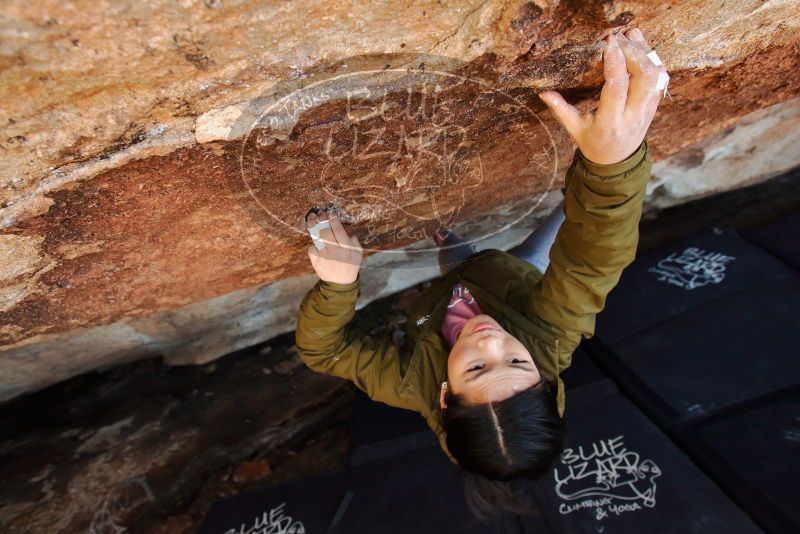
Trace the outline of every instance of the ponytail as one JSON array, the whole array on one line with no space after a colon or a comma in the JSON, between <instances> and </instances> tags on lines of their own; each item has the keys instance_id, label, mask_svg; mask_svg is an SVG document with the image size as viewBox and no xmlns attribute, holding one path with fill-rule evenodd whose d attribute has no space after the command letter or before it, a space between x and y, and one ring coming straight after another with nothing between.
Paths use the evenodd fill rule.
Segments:
<instances>
[{"instance_id":1,"label":"ponytail","mask_svg":"<svg viewBox=\"0 0 800 534\"><path fill-rule=\"evenodd\" d=\"M465 485L465 499L474 516L480 521L486 523L497 523L499 519L514 521L508 515L532 515L538 513L538 508L533 495L533 481L524 477L518 477L505 481L493 480L465 470L463 474Z\"/></svg>"}]
</instances>

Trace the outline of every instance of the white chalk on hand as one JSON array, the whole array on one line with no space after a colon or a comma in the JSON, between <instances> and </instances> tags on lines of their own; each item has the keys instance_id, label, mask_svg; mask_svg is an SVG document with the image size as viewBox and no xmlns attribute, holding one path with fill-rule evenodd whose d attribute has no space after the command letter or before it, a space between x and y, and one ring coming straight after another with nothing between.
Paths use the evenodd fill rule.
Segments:
<instances>
[{"instance_id":1,"label":"white chalk on hand","mask_svg":"<svg viewBox=\"0 0 800 534\"><path fill-rule=\"evenodd\" d=\"M330 228L330 221L327 219L322 220L312 227L309 227L308 230L315 245L318 250L325 248L325 243L323 239L319 237L320 231L323 229Z\"/></svg>"},{"instance_id":2,"label":"white chalk on hand","mask_svg":"<svg viewBox=\"0 0 800 534\"><path fill-rule=\"evenodd\" d=\"M669 79L669 75L665 72L664 73L663 71L659 73L656 84L656 90L660 90L665 88Z\"/></svg>"},{"instance_id":3,"label":"white chalk on hand","mask_svg":"<svg viewBox=\"0 0 800 534\"><path fill-rule=\"evenodd\" d=\"M664 96L666 97L667 90L667 86L669 79L669 75L665 72L661 71L659 74L656 84L655 89L664 91Z\"/></svg>"},{"instance_id":4,"label":"white chalk on hand","mask_svg":"<svg viewBox=\"0 0 800 534\"><path fill-rule=\"evenodd\" d=\"M658 55L655 50L652 50L646 55L654 65L658 66L662 65L662 63Z\"/></svg>"}]
</instances>

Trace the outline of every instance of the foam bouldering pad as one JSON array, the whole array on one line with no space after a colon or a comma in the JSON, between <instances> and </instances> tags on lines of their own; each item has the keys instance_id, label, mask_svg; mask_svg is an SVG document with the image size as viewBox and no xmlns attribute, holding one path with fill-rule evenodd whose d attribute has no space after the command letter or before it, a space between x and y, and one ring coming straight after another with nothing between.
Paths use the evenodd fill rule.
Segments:
<instances>
[{"instance_id":1,"label":"foam bouldering pad","mask_svg":"<svg viewBox=\"0 0 800 534\"><path fill-rule=\"evenodd\" d=\"M793 389L789 394L752 405L740 411L701 425L697 428L693 426L680 430L686 442L692 444L702 461L703 467L717 479L724 488L770 532L800 533L800 486L797 482L800 477L800 389Z\"/></svg>"},{"instance_id":2,"label":"foam bouldering pad","mask_svg":"<svg viewBox=\"0 0 800 534\"><path fill-rule=\"evenodd\" d=\"M622 395L612 381L608 379L575 389L567 395L565 418L568 436L565 448L551 473L536 484L536 495L550 528L555 532L572 534L589 533L660 533L750 533L761 532L745 512L732 502L682 451L627 399Z\"/></svg>"},{"instance_id":3,"label":"foam bouldering pad","mask_svg":"<svg viewBox=\"0 0 800 534\"><path fill-rule=\"evenodd\" d=\"M272 486L215 502L198 532L205 533L248 532L275 532L357 534L373 532L385 534L430 533L486 534L498 532L495 524L480 523L472 514L465 501L463 478L458 468L451 463L435 444L403 455L380 460L352 469L299 481ZM549 532L545 524L536 524L536 531L545 534ZM520 531L518 525L509 534Z\"/></svg>"},{"instance_id":4,"label":"foam bouldering pad","mask_svg":"<svg viewBox=\"0 0 800 534\"><path fill-rule=\"evenodd\" d=\"M310 479L285 483L218 500L214 502L198 530L199 534L223 534L231 532L279 532L298 534L329 531L340 507L346 511L349 504L348 490L349 484L347 473L343 471L314 477Z\"/></svg>"},{"instance_id":5,"label":"foam bouldering pad","mask_svg":"<svg viewBox=\"0 0 800 534\"><path fill-rule=\"evenodd\" d=\"M352 512L345 515L342 521L342 532L357 534L369 532L380 532L389 534L426 533L496 533L495 524L480 523L470 511L464 497L464 482L459 468L452 464L436 443L401 456L397 456L370 463L353 470L352 486L354 495Z\"/></svg>"},{"instance_id":6,"label":"foam bouldering pad","mask_svg":"<svg viewBox=\"0 0 800 534\"><path fill-rule=\"evenodd\" d=\"M349 465L353 467L376 460L405 453L437 442L436 437L423 417L417 412L394 407L372 400L363 391L357 390L354 397L352 414L349 425Z\"/></svg>"},{"instance_id":7,"label":"foam bouldering pad","mask_svg":"<svg viewBox=\"0 0 800 534\"><path fill-rule=\"evenodd\" d=\"M800 270L800 213L795 213L778 219L771 223L742 231L741 235L746 239L760 246L794 268Z\"/></svg>"},{"instance_id":8,"label":"foam bouldering pad","mask_svg":"<svg viewBox=\"0 0 800 534\"><path fill-rule=\"evenodd\" d=\"M796 275L795 271L759 247L742 238L730 229L706 228L691 235L661 247L638 258L623 271L619 283L608 295L604 309L597 315L596 334L610 345L694 308L733 294Z\"/></svg>"},{"instance_id":9,"label":"foam bouldering pad","mask_svg":"<svg viewBox=\"0 0 800 534\"><path fill-rule=\"evenodd\" d=\"M580 345L572 355L572 363L566 370L562 371L560 376L564 382L565 389L569 390L602 380L608 377L594 362L591 356Z\"/></svg>"},{"instance_id":10,"label":"foam bouldering pad","mask_svg":"<svg viewBox=\"0 0 800 534\"><path fill-rule=\"evenodd\" d=\"M625 384L641 394L637 397L650 403L660 422L669 425L694 417L705 416L739 403L800 383L800 330L797 317L797 306L800 301L800 277L791 278L730 296L691 310L614 345L612 354L608 356L613 365L621 366L620 376Z\"/></svg>"}]
</instances>

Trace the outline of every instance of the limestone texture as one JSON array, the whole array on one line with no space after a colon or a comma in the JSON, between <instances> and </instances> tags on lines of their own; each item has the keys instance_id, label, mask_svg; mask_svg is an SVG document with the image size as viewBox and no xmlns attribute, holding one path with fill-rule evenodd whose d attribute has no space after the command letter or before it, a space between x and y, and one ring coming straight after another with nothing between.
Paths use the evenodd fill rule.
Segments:
<instances>
[{"instance_id":1,"label":"limestone texture","mask_svg":"<svg viewBox=\"0 0 800 534\"><path fill-rule=\"evenodd\" d=\"M297 304L316 278L307 259L303 217L311 206L334 205L366 247L361 305L437 275L432 233L445 223L483 247L510 248L552 207L575 147L536 95L540 90L556 89L582 110L592 109L602 87L602 37L613 31L640 27L670 72L669 91L647 135L655 162L647 209L654 210L768 179L800 165L798 114L800 104L800 5L797 0L540 1L360 2L249 2L226 0L82 1L8 0L0 17L0 401L99 367L157 355L174 364L202 363L293 329Z\"/></svg>"}]
</instances>

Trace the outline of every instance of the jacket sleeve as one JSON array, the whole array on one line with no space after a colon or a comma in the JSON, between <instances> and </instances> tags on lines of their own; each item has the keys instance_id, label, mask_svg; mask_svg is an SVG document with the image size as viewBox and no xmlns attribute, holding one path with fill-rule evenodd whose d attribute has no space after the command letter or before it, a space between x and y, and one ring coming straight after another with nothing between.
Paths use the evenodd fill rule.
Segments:
<instances>
[{"instance_id":1,"label":"jacket sleeve","mask_svg":"<svg viewBox=\"0 0 800 534\"><path fill-rule=\"evenodd\" d=\"M417 410L407 400L399 396L398 389L401 382L401 348L394 344L388 336L378 338L364 334L361 330L350 324L355 314L355 307L360 291L360 275L352 284L339 284L319 280L307 293L300 305L295 335L298 355L307 366L315 371L349 380L373 399L393 406Z\"/></svg>"},{"instance_id":2,"label":"jacket sleeve","mask_svg":"<svg viewBox=\"0 0 800 534\"><path fill-rule=\"evenodd\" d=\"M651 158L648 144L644 139L635 152L621 163L600 165L587 160L578 148L565 176L564 201L565 220L560 227L550 252L550 263L542 278L530 291L528 306L534 320L539 321L554 334L559 372L570 365L572 354L583 337L590 338L594 335L596 314L602 310L607 296L619 281L622 272L635 258L639 235L638 230L647 183L651 175Z\"/></svg>"}]
</instances>

